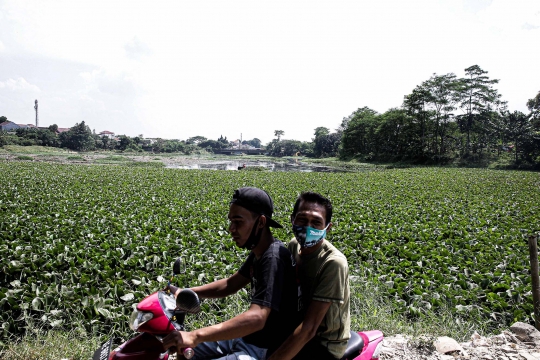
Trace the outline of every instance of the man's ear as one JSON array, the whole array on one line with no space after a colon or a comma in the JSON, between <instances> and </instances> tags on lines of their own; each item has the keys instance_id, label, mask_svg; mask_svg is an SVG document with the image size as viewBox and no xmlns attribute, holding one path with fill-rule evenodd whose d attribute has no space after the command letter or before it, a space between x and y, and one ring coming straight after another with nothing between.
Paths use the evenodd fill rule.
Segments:
<instances>
[{"instance_id":1,"label":"man's ear","mask_svg":"<svg viewBox=\"0 0 540 360\"><path fill-rule=\"evenodd\" d=\"M330 231L333 225L333 224L334 223L330 222L327 228L327 232Z\"/></svg>"},{"instance_id":2,"label":"man's ear","mask_svg":"<svg viewBox=\"0 0 540 360\"><path fill-rule=\"evenodd\" d=\"M266 225L266 223L267 219L265 215L261 215L259 218L258 226L256 227L260 228L264 228Z\"/></svg>"}]
</instances>

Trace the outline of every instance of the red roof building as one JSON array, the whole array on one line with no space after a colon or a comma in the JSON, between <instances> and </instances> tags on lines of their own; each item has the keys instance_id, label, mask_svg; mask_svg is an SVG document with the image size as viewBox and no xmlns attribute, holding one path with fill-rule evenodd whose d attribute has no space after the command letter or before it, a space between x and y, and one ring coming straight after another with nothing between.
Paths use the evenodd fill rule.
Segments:
<instances>
[{"instance_id":1,"label":"red roof building","mask_svg":"<svg viewBox=\"0 0 540 360\"><path fill-rule=\"evenodd\" d=\"M1 123L0 124L0 130L5 131L12 131L17 129L21 127L20 126L10 121L5 121Z\"/></svg>"},{"instance_id":2,"label":"red roof building","mask_svg":"<svg viewBox=\"0 0 540 360\"><path fill-rule=\"evenodd\" d=\"M21 128L25 129L32 128L38 128L35 125L31 124L16 124Z\"/></svg>"},{"instance_id":3,"label":"red roof building","mask_svg":"<svg viewBox=\"0 0 540 360\"><path fill-rule=\"evenodd\" d=\"M115 137L115 133L107 130L101 132L97 135L102 136L104 136L109 138L112 139Z\"/></svg>"}]
</instances>

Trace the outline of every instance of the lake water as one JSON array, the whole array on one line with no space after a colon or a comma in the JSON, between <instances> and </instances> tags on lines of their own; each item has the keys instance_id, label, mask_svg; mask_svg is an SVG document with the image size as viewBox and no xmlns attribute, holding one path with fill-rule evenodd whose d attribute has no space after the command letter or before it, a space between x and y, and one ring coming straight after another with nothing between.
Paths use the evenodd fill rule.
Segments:
<instances>
[{"instance_id":1,"label":"lake water","mask_svg":"<svg viewBox=\"0 0 540 360\"><path fill-rule=\"evenodd\" d=\"M259 161L246 161L232 160L230 161L219 161L204 163L199 163L188 165L172 165L167 167L171 168L188 169L222 170L238 171L240 167L246 166L246 168L251 167L263 167L269 171L298 172L341 172L338 170L323 166L306 164L299 161L281 162Z\"/></svg>"}]
</instances>

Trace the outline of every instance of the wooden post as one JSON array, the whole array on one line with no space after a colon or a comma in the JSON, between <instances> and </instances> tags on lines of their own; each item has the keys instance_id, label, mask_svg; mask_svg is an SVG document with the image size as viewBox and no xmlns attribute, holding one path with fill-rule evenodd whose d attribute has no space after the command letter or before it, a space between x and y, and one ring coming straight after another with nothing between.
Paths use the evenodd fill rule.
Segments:
<instances>
[{"instance_id":1,"label":"wooden post","mask_svg":"<svg viewBox=\"0 0 540 360\"><path fill-rule=\"evenodd\" d=\"M537 244L537 236L529 236L528 240L530 257L531 271L532 288L533 300L535 323L535 328L540 330L540 289L539 266Z\"/></svg>"}]
</instances>

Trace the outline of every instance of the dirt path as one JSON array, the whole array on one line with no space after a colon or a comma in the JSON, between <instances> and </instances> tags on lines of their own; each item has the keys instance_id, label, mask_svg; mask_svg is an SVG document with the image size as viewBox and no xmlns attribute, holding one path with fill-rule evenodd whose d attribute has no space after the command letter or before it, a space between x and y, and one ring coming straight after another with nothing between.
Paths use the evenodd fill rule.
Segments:
<instances>
[{"instance_id":1,"label":"dirt path","mask_svg":"<svg viewBox=\"0 0 540 360\"><path fill-rule=\"evenodd\" d=\"M516 323L508 330L498 335L489 337L483 337L475 333L471 336L470 341L459 343L448 337L432 338L421 338L413 339L399 335L385 338L381 354L380 360L414 359L423 360L445 360L462 359L477 360L540 360L540 332L530 325L522 323Z\"/></svg>"}]
</instances>

